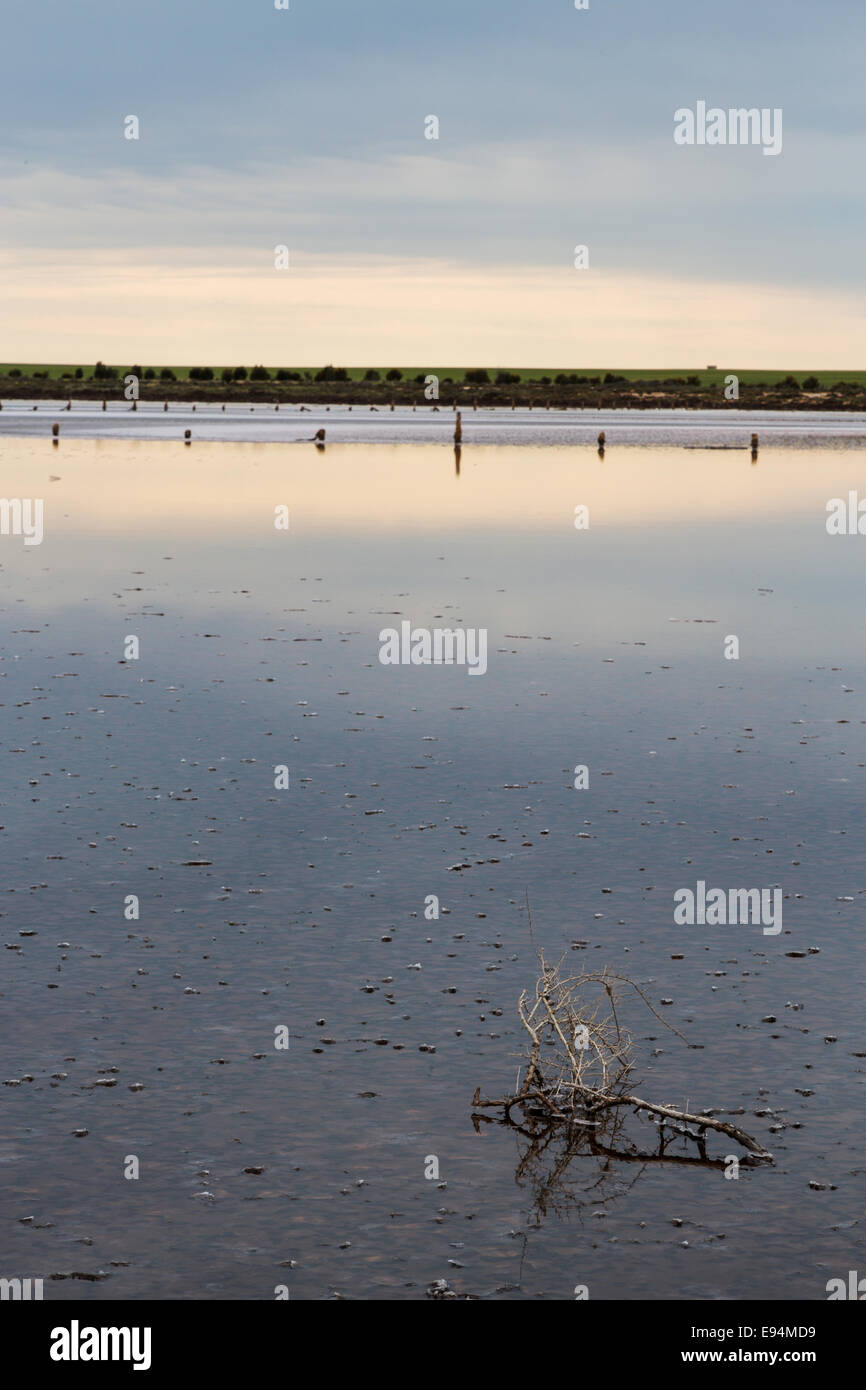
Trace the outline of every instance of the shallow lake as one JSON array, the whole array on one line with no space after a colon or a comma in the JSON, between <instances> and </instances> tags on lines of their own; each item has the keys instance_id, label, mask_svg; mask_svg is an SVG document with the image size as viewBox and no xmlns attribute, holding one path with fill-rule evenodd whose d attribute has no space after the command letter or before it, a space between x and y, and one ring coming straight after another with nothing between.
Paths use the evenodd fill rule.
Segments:
<instances>
[{"instance_id":1,"label":"shallow lake","mask_svg":"<svg viewBox=\"0 0 866 1390\"><path fill-rule=\"evenodd\" d=\"M44 499L43 543L0 535L0 840L2 847L2 1274L46 1278L46 1299L273 1299L280 1285L294 1298L419 1299L435 1279L478 1298L568 1299L583 1284L592 1298L824 1299L827 1280L865 1267L863 1108L866 1067L863 821L866 667L861 616L866 537L827 534L827 501L866 487L866 457L851 423L816 447L763 432L760 454L660 443L608 448L470 443L458 461L447 443L304 444L64 437L56 448L42 432L0 438L4 497ZM641 1096L727 1115L767 1145L775 1161L726 1178L724 1167L652 1159L658 1131L645 1119L629 1120L621 1154L529 1152L526 1138L489 1118L472 1123L474 1090L497 1097L511 1090L525 1042L515 1005L538 975L534 944L576 970L609 967L633 978L690 1047L643 1009L630 1016ZM780 888L784 926L674 924L674 893L701 881L716 888ZM488 667L381 664L380 631L411 627L486 630ZM711 1135L712 1159L740 1151Z\"/></svg>"}]
</instances>

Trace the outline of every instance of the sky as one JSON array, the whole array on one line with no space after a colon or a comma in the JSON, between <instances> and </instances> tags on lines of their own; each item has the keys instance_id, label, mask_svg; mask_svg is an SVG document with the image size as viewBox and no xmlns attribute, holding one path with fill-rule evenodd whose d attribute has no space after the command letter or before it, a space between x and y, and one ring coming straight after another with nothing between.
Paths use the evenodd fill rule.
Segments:
<instances>
[{"instance_id":1,"label":"sky","mask_svg":"<svg viewBox=\"0 0 866 1390\"><path fill-rule=\"evenodd\" d=\"M272 0L151 0L142 8L105 0L42 0L39 6L5 6L0 80L0 360L15 361L198 364L606 367L863 368L866 343L863 261L866 147L862 69L866 21L861 0L728 0L589 0L585 11L566 0L297 0L279 11ZM675 112L698 104L781 110L782 149L773 157L755 145L675 144ZM288 247L288 270L274 267L277 246ZM138 119L139 139L125 139L127 117ZM587 268L574 267L577 245L587 246ZM430 115L438 119L438 140L424 137Z\"/></svg>"}]
</instances>

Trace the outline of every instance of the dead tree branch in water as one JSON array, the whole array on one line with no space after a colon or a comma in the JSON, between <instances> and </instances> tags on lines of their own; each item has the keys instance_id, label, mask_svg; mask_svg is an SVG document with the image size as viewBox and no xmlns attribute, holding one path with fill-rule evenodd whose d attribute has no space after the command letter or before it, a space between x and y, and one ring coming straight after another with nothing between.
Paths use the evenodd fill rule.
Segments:
<instances>
[{"instance_id":1,"label":"dead tree branch in water","mask_svg":"<svg viewBox=\"0 0 866 1390\"><path fill-rule=\"evenodd\" d=\"M477 1088L472 1107L502 1109L504 1119L511 1122L511 1109L518 1109L524 1122L541 1119L575 1128L598 1128L614 1108L625 1107L659 1118L661 1143L665 1126L694 1141L704 1156L708 1129L730 1137L757 1160L772 1161L772 1155L752 1136L730 1123L707 1114L648 1101L632 1090L633 1042L619 1021L626 995L633 991L658 1021L682 1038L682 1034L659 1015L636 983L607 969L563 976L563 959L550 967L539 950L540 973L532 1001L524 990L518 1003L518 1013L529 1040L523 1082L518 1075L515 1092L500 1099L482 1099Z\"/></svg>"}]
</instances>

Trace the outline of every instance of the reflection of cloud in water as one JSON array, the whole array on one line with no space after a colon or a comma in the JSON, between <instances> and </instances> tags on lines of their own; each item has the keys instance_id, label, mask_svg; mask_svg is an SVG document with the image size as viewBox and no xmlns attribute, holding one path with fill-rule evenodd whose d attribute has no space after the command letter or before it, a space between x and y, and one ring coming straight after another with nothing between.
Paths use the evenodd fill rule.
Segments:
<instances>
[{"instance_id":1,"label":"reflection of cloud in water","mask_svg":"<svg viewBox=\"0 0 866 1390\"><path fill-rule=\"evenodd\" d=\"M262 545L319 534L322 530L412 534L437 531L491 530L505 526L511 531L569 533L578 503L589 508L589 533L686 522L703 527L734 519L754 522L792 517L813 518L823 527L827 498L846 495L854 472L846 450L823 448L781 450L763 433L759 462L752 466L745 425L738 450L662 446L620 449L609 426L604 461L597 456L594 425L586 430L593 441L560 447L472 444L465 434L459 468L455 466L448 414L441 444L336 444L331 417L327 417L329 450L323 455L304 443L201 442L197 437L201 417L192 416L193 444L184 449L181 438L188 421L172 422L176 440L86 439L64 436L49 460L47 436L4 440L4 495L40 495L47 489L53 534L131 534L154 529L200 543L217 533L258 538ZM290 531L274 531L274 508L281 503L290 507ZM288 432L313 433L319 418L303 417ZM52 466L62 475L47 487Z\"/></svg>"}]
</instances>

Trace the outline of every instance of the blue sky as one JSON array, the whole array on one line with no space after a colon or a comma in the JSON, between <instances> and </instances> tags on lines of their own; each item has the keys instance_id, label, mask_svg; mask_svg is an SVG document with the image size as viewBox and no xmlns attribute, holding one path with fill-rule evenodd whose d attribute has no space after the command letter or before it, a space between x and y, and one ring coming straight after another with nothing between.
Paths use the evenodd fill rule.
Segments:
<instances>
[{"instance_id":1,"label":"blue sky","mask_svg":"<svg viewBox=\"0 0 866 1390\"><path fill-rule=\"evenodd\" d=\"M593 268L607 273L849 294L862 308L864 212L863 56L866 21L860 0L705 3L591 0L589 11L576 11L571 0L439 0L292 0L289 12L276 11L271 0L156 0L137 8L103 0L7 8L0 89L2 204L0 249L10 260L29 251L124 252L163 260L179 247L240 265L257 250L285 241L300 258L386 258L403 267L433 261L490 271L504 267L556 270L569 265L576 242L590 245ZM678 148L672 141L673 112L702 98L710 105L783 108L785 146L776 160L752 148ZM440 117L440 140L425 141L422 122L429 113ZM141 140L123 140L123 117L140 117Z\"/></svg>"}]
</instances>

